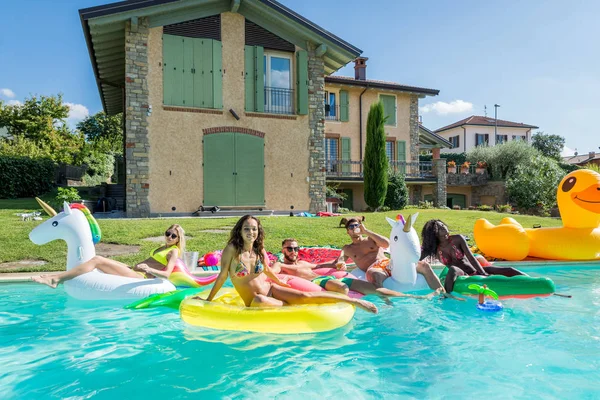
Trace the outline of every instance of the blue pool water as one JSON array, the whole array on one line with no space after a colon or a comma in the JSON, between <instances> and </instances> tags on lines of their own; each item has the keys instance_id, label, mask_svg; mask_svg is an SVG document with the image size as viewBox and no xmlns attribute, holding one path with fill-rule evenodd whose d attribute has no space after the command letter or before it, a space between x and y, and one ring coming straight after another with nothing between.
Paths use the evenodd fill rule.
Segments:
<instances>
[{"instance_id":1,"label":"blue pool water","mask_svg":"<svg viewBox=\"0 0 600 400\"><path fill-rule=\"evenodd\" d=\"M393 299L391 306L374 297L381 313L376 316L359 311L349 326L327 333L312 335L284 336L203 330L186 326L175 311L167 309L132 311L107 303L81 303L67 297L63 290L28 284L3 284L0 290L0 399L27 398L114 399L129 398L167 399L186 398L275 398L279 399L340 398L466 398L598 398L600 387L600 268L596 266L525 270L533 275L546 275L555 280L558 292L572 294L572 299L557 297L504 301L505 311L493 314L477 312L474 298L466 302Z\"/></svg>"}]
</instances>

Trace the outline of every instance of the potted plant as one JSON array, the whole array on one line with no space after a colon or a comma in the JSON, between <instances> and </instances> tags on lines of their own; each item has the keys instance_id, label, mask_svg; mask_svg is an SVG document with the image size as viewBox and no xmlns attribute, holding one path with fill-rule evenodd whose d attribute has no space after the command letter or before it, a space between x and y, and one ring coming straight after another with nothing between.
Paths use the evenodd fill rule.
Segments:
<instances>
[{"instance_id":1,"label":"potted plant","mask_svg":"<svg viewBox=\"0 0 600 400\"><path fill-rule=\"evenodd\" d=\"M484 161L478 161L476 164L476 173L479 174L483 174L485 171L487 167L487 163Z\"/></svg>"},{"instance_id":2,"label":"potted plant","mask_svg":"<svg viewBox=\"0 0 600 400\"><path fill-rule=\"evenodd\" d=\"M463 174L468 174L469 172L470 162L466 161L461 165L461 170L459 171Z\"/></svg>"},{"instance_id":3,"label":"potted plant","mask_svg":"<svg viewBox=\"0 0 600 400\"><path fill-rule=\"evenodd\" d=\"M452 173L452 174L456 173L456 162L452 160L451 160L447 162L448 173Z\"/></svg>"}]
</instances>

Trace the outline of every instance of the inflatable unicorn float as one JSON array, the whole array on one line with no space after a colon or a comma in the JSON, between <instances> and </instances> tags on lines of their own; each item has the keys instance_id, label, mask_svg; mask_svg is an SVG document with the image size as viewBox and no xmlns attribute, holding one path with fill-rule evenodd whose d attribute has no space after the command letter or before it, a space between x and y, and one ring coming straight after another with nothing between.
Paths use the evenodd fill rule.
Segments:
<instances>
[{"instance_id":1,"label":"inflatable unicorn float","mask_svg":"<svg viewBox=\"0 0 600 400\"><path fill-rule=\"evenodd\" d=\"M390 247L389 246L390 260L391 276L383 282L383 286L388 289L403 292L425 290L429 288L428 284L423 276L417 273L417 263L420 259L421 251L420 239L414 227L419 213L412 214L405 220L402 215L398 215L395 220L385 217L392 229L389 237ZM351 272L358 278L365 280L365 272L357 268Z\"/></svg>"},{"instance_id":2,"label":"inflatable unicorn float","mask_svg":"<svg viewBox=\"0 0 600 400\"><path fill-rule=\"evenodd\" d=\"M175 291L177 287L199 287L211 283L216 279L216 275L203 278L195 277L189 273L183 261L179 260L176 265L168 280L159 278L150 279L132 278L102 273L96 269L70 280L64 282L65 291L72 297L83 300L112 300L135 299L143 298L153 294ZM33 229L28 236L34 244L42 245L54 240L61 239L67 243L67 271L91 259L96 255L95 246L101 239L101 231L97 222L88 209L81 204L69 204L64 202L62 212L58 213L51 207L37 198L39 204L52 217Z\"/></svg>"}]
</instances>

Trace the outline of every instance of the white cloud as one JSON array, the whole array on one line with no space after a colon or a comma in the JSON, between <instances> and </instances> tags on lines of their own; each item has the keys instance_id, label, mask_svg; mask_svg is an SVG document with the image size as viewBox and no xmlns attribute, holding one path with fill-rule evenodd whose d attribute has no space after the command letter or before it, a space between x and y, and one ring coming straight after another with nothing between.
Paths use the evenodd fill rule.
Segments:
<instances>
[{"instance_id":1,"label":"white cloud","mask_svg":"<svg viewBox=\"0 0 600 400\"><path fill-rule=\"evenodd\" d=\"M9 100L7 103L7 105L22 105L23 103L21 101L17 100Z\"/></svg>"},{"instance_id":2,"label":"white cloud","mask_svg":"<svg viewBox=\"0 0 600 400\"><path fill-rule=\"evenodd\" d=\"M68 118L69 122L73 123L82 120L88 116L89 114L89 110L85 106L80 104L68 103L66 101L65 106L66 104L69 108L69 113Z\"/></svg>"},{"instance_id":3,"label":"white cloud","mask_svg":"<svg viewBox=\"0 0 600 400\"><path fill-rule=\"evenodd\" d=\"M7 98L13 98L16 96L14 92L10 89L6 88L0 88L0 95Z\"/></svg>"},{"instance_id":4,"label":"white cloud","mask_svg":"<svg viewBox=\"0 0 600 400\"><path fill-rule=\"evenodd\" d=\"M440 101L422 106L419 111L423 114L431 112L434 112L439 115L444 115L458 113L468 112L473 110L473 104L462 100L455 100L449 103Z\"/></svg>"},{"instance_id":5,"label":"white cloud","mask_svg":"<svg viewBox=\"0 0 600 400\"><path fill-rule=\"evenodd\" d=\"M562 151L561 152L561 156L564 157L572 156L575 154L576 150L577 149L572 149L566 146L564 146Z\"/></svg>"}]
</instances>

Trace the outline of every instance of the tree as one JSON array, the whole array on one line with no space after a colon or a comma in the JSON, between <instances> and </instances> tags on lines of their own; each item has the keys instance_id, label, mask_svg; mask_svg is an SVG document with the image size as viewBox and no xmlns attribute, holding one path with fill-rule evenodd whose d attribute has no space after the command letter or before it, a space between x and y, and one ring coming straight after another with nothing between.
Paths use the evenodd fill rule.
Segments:
<instances>
[{"instance_id":1,"label":"tree","mask_svg":"<svg viewBox=\"0 0 600 400\"><path fill-rule=\"evenodd\" d=\"M539 151L523 141L518 140L515 140L494 146L479 146L470 150L467 154L467 161L473 164L482 161L487 163L489 172L493 180L504 180L511 176L511 175L519 165L525 164L537 156L541 155Z\"/></svg>"},{"instance_id":2,"label":"tree","mask_svg":"<svg viewBox=\"0 0 600 400\"><path fill-rule=\"evenodd\" d=\"M562 160L561 153L564 147L565 142L565 138L559 135L550 134L546 134L542 131L538 131L532 138L532 146L540 151L544 155L548 157L552 158L558 161Z\"/></svg>"},{"instance_id":3,"label":"tree","mask_svg":"<svg viewBox=\"0 0 600 400\"><path fill-rule=\"evenodd\" d=\"M385 120L383 102L378 102L371 105L367 120L367 132L364 162L364 197L365 201L370 208L377 211L384 203L387 191L388 181L388 161L385 146L386 143L384 125Z\"/></svg>"},{"instance_id":4,"label":"tree","mask_svg":"<svg viewBox=\"0 0 600 400\"><path fill-rule=\"evenodd\" d=\"M0 125L6 128L9 134L14 139L2 139L2 149L8 153L23 156L37 156L28 153L20 154L30 148L37 148L36 153L42 153L57 162L72 163L75 157L79 152L84 142L83 135L71 132L66 122L70 108L63 103L62 95L54 96L34 96L25 100L23 104L7 105L0 101Z\"/></svg>"},{"instance_id":5,"label":"tree","mask_svg":"<svg viewBox=\"0 0 600 400\"><path fill-rule=\"evenodd\" d=\"M89 116L77 124L77 128L85 137L95 150L106 153L122 154L123 150L123 139L122 114L118 114L110 117L103 112L99 112L94 115Z\"/></svg>"}]
</instances>

